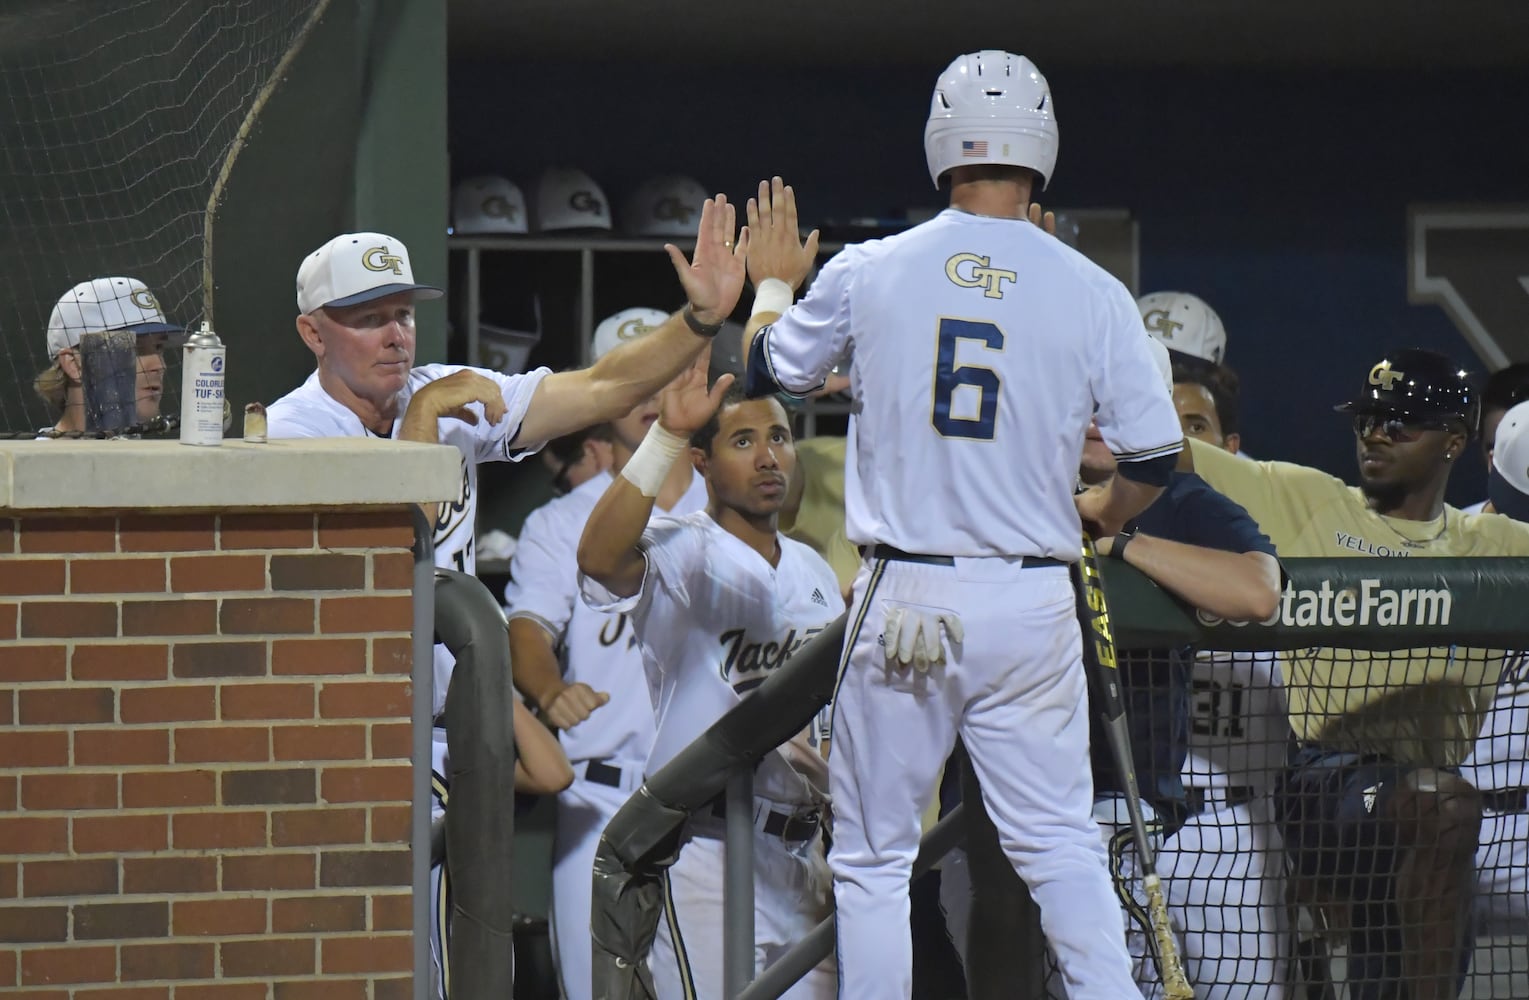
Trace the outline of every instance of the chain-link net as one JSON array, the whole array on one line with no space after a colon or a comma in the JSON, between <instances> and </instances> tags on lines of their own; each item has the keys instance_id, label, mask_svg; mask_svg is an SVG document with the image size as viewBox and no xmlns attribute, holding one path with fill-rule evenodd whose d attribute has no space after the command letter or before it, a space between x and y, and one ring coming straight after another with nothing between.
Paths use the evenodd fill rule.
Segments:
<instances>
[{"instance_id":1,"label":"chain-link net","mask_svg":"<svg viewBox=\"0 0 1529 1000\"><path fill-rule=\"evenodd\" d=\"M328 0L13 0L0 9L0 87L7 105L0 115L0 383L0 434L29 436L59 423L71 404L83 410L76 359L57 360L60 349L77 349L80 333L105 322L194 326L206 313L203 272L210 246L210 209L219 180L283 63ZM128 430L164 429L156 411L173 416L177 403L176 352L156 344L140 344L138 425ZM76 287L99 278L133 278L143 282L94 292ZM86 423L78 411L65 425Z\"/></svg>"}]
</instances>

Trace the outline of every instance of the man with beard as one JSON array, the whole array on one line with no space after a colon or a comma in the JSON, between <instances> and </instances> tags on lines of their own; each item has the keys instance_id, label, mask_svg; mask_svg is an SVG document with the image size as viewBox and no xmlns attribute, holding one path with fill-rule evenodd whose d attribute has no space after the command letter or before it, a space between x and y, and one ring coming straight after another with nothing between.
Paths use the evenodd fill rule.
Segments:
<instances>
[{"instance_id":1,"label":"man with beard","mask_svg":"<svg viewBox=\"0 0 1529 1000\"><path fill-rule=\"evenodd\" d=\"M1469 753L1502 666L1501 656L1463 655L1460 650L1400 653L1314 648L1286 652L1282 666L1297 747L1275 793L1275 810L1299 885L1327 893L1328 917L1347 910L1349 996L1369 1000L1405 995L1417 1000L1454 997L1466 964L1473 861L1482 814L1480 795L1456 770ZM1466 515L1443 502L1449 474L1478 427L1479 400L1465 372L1437 352L1403 348L1389 353L1369 369L1360 397L1336 408L1352 415L1361 486L1353 487L1317 470L1287 463L1242 461L1213 446L1190 440L1192 467L1211 485L1245 507L1285 557L1476 557L1529 555L1529 527L1499 516Z\"/></svg>"}]
</instances>

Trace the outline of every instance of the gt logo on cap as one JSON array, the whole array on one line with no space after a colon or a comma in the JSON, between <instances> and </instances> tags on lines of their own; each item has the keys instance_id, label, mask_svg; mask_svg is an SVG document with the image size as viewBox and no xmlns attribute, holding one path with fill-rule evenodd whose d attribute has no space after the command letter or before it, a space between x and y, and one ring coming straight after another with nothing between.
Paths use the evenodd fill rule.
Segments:
<instances>
[{"instance_id":1,"label":"gt logo on cap","mask_svg":"<svg viewBox=\"0 0 1529 1000\"><path fill-rule=\"evenodd\" d=\"M1380 386L1383 391L1390 391L1398 380L1405 378L1405 373L1399 370L1391 370L1389 361L1383 361L1373 366L1369 373L1368 380L1369 384Z\"/></svg>"},{"instance_id":2,"label":"gt logo on cap","mask_svg":"<svg viewBox=\"0 0 1529 1000\"><path fill-rule=\"evenodd\" d=\"M1002 282L1006 280L1013 282L1017 282L1017 274L1013 271L989 267L991 258L971 253L959 253L948 259L945 268L946 275L954 283L962 287L983 287L985 298L1003 298ZM969 277L963 276L959 270L960 266L969 263L977 265L971 268Z\"/></svg>"},{"instance_id":3,"label":"gt logo on cap","mask_svg":"<svg viewBox=\"0 0 1529 1000\"><path fill-rule=\"evenodd\" d=\"M139 289L132 292L130 296L130 301L144 311L159 311L160 307L154 295L146 289Z\"/></svg>"},{"instance_id":4,"label":"gt logo on cap","mask_svg":"<svg viewBox=\"0 0 1529 1000\"><path fill-rule=\"evenodd\" d=\"M1147 330L1161 334L1163 338L1172 339L1175 331L1182 329L1184 324L1169 318L1169 313L1164 310L1156 309L1148 312L1143 318L1144 324Z\"/></svg>"},{"instance_id":5,"label":"gt logo on cap","mask_svg":"<svg viewBox=\"0 0 1529 1000\"><path fill-rule=\"evenodd\" d=\"M391 270L395 275L403 276L402 263L402 257L390 253L386 245L371 248L364 252L361 259L363 266L370 271L378 272Z\"/></svg>"},{"instance_id":6,"label":"gt logo on cap","mask_svg":"<svg viewBox=\"0 0 1529 1000\"><path fill-rule=\"evenodd\" d=\"M600 200L589 191L581 190L571 194L569 200L569 206L577 211L599 214L604 209Z\"/></svg>"}]
</instances>

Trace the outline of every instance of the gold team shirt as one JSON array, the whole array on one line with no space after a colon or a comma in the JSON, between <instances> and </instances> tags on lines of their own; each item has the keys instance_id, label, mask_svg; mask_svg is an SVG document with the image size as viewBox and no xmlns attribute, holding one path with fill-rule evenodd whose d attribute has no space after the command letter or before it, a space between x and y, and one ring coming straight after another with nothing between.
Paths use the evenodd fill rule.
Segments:
<instances>
[{"instance_id":1,"label":"gold team shirt","mask_svg":"<svg viewBox=\"0 0 1529 1000\"><path fill-rule=\"evenodd\" d=\"M1492 698L1503 663L1503 652L1446 647L1388 652L1315 647L1282 653L1291 725L1300 739L1357 752L1383 754L1410 765L1455 766L1466 760ZM1196 474L1246 509L1284 557L1529 557L1529 526L1495 514L1470 515L1448 505L1440 518L1424 522L1382 516L1369 508L1361 490L1318 470L1290 463L1249 461L1197 441L1189 441Z\"/></svg>"},{"instance_id":2,"label":"gold team shirt","mask_svg":"<svg viewBox=\"0 0 1529 1000\"><path fill-rule=\"evenodd\" d=\"M809 546L820 554L834 571L842 592L849 589L861 564L858 548L847 540L845 524L845 478L846 438L827 436L802 439L795 443L799 474L804 476L804 486L799 507L794 518L780 517L779 529L784 535Z\"/></svg>"}]
</instances>

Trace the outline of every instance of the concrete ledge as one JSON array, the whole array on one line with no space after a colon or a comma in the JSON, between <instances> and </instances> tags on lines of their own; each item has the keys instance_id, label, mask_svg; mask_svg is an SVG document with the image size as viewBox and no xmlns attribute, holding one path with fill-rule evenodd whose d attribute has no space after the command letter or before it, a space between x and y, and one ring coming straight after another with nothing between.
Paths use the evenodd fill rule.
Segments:
<instances>
[{"instance_id":1,"label":"concrete ledge","mask_svg":"<svg viewBox=\"0 0 1529 1000\"><path fill-rule=\"evenodd\" d=\"M438 502L459 499L462 482L461 454L454 447L368 438L278 439L266 444L249 444L233 438L216 447L194 447L171 440L69 440L0 442L0 511L147 508L181 509L380 505Z\"/></svg>"}]
</instances>

